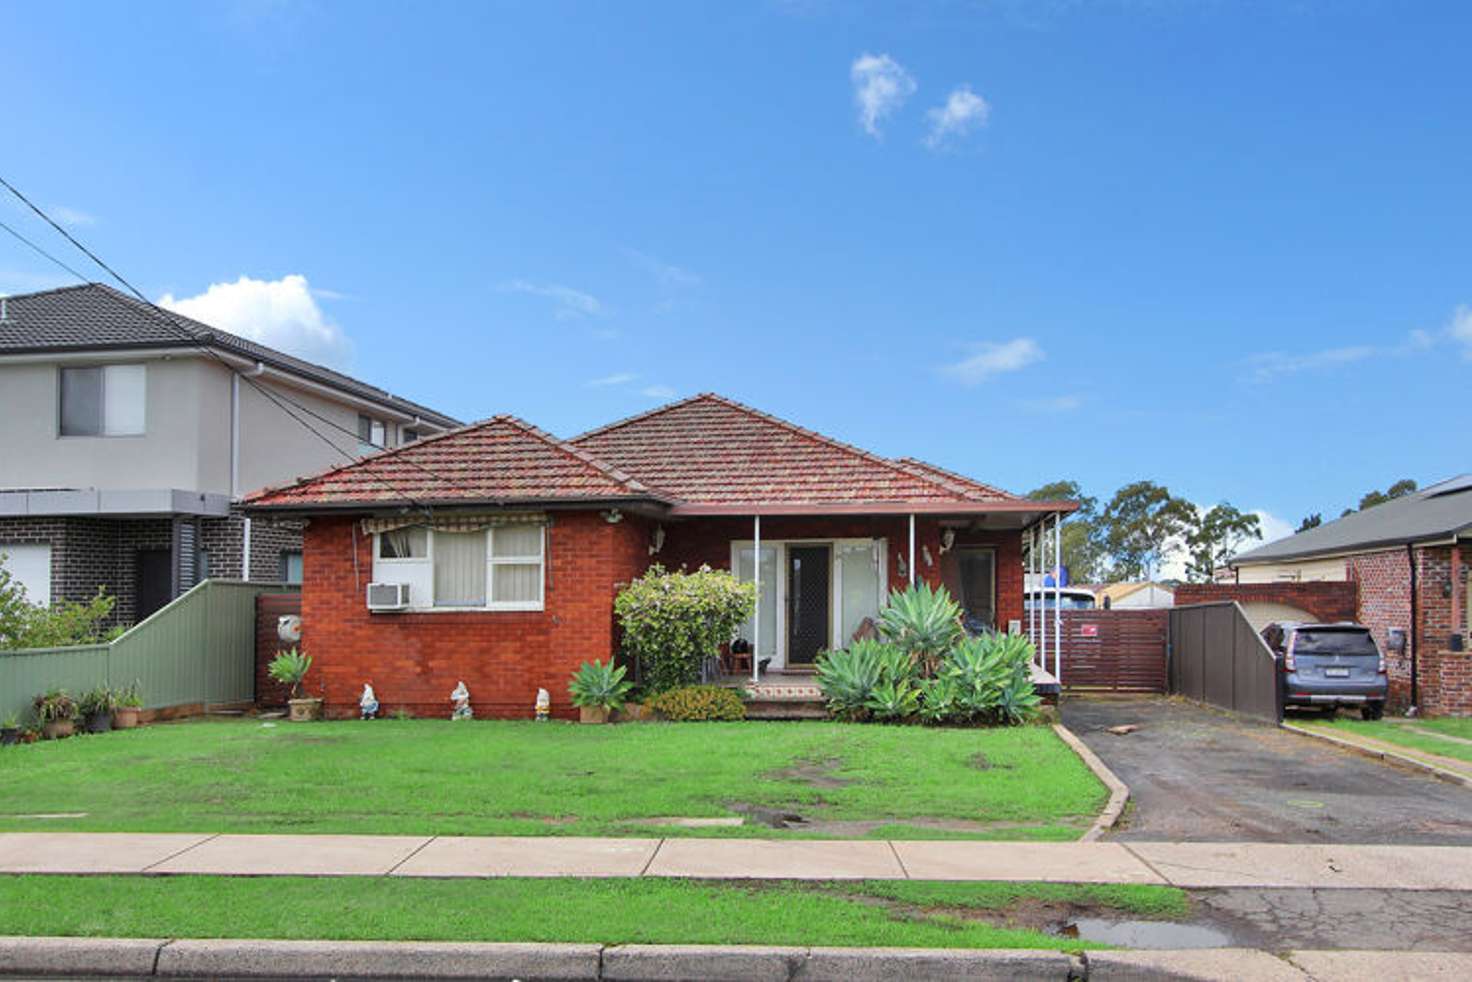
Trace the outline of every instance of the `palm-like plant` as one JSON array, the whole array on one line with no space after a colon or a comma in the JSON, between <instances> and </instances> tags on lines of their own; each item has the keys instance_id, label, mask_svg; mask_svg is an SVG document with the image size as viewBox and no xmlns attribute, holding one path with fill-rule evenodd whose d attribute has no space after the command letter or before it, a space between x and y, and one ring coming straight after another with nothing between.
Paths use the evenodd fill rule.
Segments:
<instances>
[{"instance_id":1,"label":"palm-like plant","mask_svg":"<svg viewBox=\"0 0 1472 982\"><path fill-rule=\"evenodd\" d=\"M885 663L894 659L894 649L873 639L860 639L848 648L822 652L815 665L818 684L827 701L829 710L837 717L852 719L859 718L867 712L869 699L883 678Z\"/></svg>"},{"instance_id":2,"label":"palm-like plant","mask_svg":"<svg viewBox=\"0 0 1472 982\"><path fill-rule=\"evenodd\" d=\"M911 683L906 681L900 682L885 680L875 687L866 704L877 718L889 720L900 720L915 716L920 707L920 691Z\"/></svg>"},{"instance_id":3,"label":"palm-like plant","mask_svg":"<svg viewBox=\"0 0 1472 982\"><path fill-rule=\"evenodd\" d=\"M301 685L312 663L312 657L300 652L295 647L287 651L282 651L269 663L268 672L271 678L290 687L290 699L298 699Z\"/></svg>"},{"instance_id":4,"label":"palm-like plant","mask_svg":"<svg viewBox=\"0 0 1472 982\"><path fill-rule=\"evenodd\" d=\"M961 622L961 609L944 588L934 589L922 581L902 591L892 591L887 607L880 613L878 627L883 638L908 653L916 663L922 677L933 677L941 660L965 635Z\"/></svg>"},{"instance_id":5,"label":"palm-like plant","mask_svg":"<svg viewBox=\"0 0 1472 982\"><path fill-rule=\"evenodd\" d=\"M574 675L568 686L573 705L595 709L616 710L623 706L627 694L633 683L624 680L626 669L623 665L615 666L611 660L605 664L600 661L584 662Z\"/></svg>"}]
</instances>

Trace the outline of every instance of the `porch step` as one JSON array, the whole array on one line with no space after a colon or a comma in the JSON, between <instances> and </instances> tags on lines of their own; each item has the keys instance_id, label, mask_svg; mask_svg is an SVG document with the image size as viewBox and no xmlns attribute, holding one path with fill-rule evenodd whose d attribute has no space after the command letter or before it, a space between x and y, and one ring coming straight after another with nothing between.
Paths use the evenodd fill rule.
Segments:
<instances>
[{"instance_id":1,"label":"porch step","mask_svg":"<svg viewBox=\"0 0 1472 982\"><path fill-rule=\"evenodd\" d=\"M775 700L759 699L750 701L746 704L746 715L748 719L779 720L820 720L828 718L828 714L822 701L796 700Z\"/></svg>"}]
</instances>

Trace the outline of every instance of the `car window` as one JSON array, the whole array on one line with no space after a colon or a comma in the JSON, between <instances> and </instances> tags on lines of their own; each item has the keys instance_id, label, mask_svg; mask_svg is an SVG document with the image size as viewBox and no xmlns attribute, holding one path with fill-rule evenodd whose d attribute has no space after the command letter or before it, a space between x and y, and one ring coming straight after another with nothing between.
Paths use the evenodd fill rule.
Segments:
<instances>
[{"instance_id":1,"label":"car window","mask_svg":"<svg viewBox=\"0 0 1472 982\"><path fill-rule=\"evenodd\" d=\"M1369 631L1323 630L1298 631L1294 640L1294 655L1379 656Z\"/></svg>"}]
</instances>

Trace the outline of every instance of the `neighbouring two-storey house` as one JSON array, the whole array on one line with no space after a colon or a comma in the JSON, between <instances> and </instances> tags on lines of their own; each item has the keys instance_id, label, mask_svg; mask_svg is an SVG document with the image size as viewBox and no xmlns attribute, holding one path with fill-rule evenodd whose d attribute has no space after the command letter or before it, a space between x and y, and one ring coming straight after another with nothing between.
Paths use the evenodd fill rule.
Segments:
<instances>
[{"instance_id":1,"label":"neighbouring two-storey house","mask_svg":"<svg viewBox=\"0 0 1472 982\"><path fill-rule=\"evenodd\" d=\"M5 298L0 303L0 500L0 555L35 603L89 599L101 587L117 597L115 622L134 623L208 576L259 581L300 581L302 536L299 523L263 521L242 515L234 506L246 491L301 476L384 447L397 447L458 425L447 416L368 384L179 315L167 314L103 285L90 284Z\"/></svg>"}]
</instances>

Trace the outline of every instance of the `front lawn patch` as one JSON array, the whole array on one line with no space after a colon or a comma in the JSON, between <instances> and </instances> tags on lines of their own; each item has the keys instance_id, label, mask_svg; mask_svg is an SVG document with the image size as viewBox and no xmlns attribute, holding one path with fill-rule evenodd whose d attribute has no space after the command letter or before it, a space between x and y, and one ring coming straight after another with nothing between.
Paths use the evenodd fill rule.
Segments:
<instances>
[{"instance_id":1,"label":"front lawn patch","mask_svg":"<svg viewBox=\"0 0 1472 982\"><path fill-rule=\"evenodd\" d=\"M1361 735L1426 753L1472 762L1472 719L1436 718L1417 720L1413 722L1387 721L1368 721L1343 719L1321 724L1329 733L1337 730Z\"/></svg>"},{"instance_id":2,"label":"front lawn patch","mask_svg":"<svg viewBox=\"0 0 1472 982\"><path fill-rule=\"evenodd\" d=\"M1189 908L1185 893L1169 887L996 883L785 883L763 884L647 879L593 879L398 880L389 878L305 878L0 876L0 935L454 941L731 944L1080 949L1099 946L1038 931L1052 916L1103 915L1179 916Z\"/></svg>"},{"instance_id":3,"label":"front lawn patch","mask_svg":"<svg viewBox=\"0 0 1472 982\"><path fill-rule=\"evenodd\" d=\"M1105 789L1049 728L957 729L750 722L587 726L560 723L391 720L276 725L249 720L180 723L0 750L0 830L509 835L709 835L808 837L884 835L900 826L908 837L1073 839L1086 827L1106 799ZM649 824L650 818L713 818L772 812L805 820L698 829ZM84 817L41 820L20 816L71 813ZM979 753L990 766L975 767Z\"/></svg>"}]
</instances>

